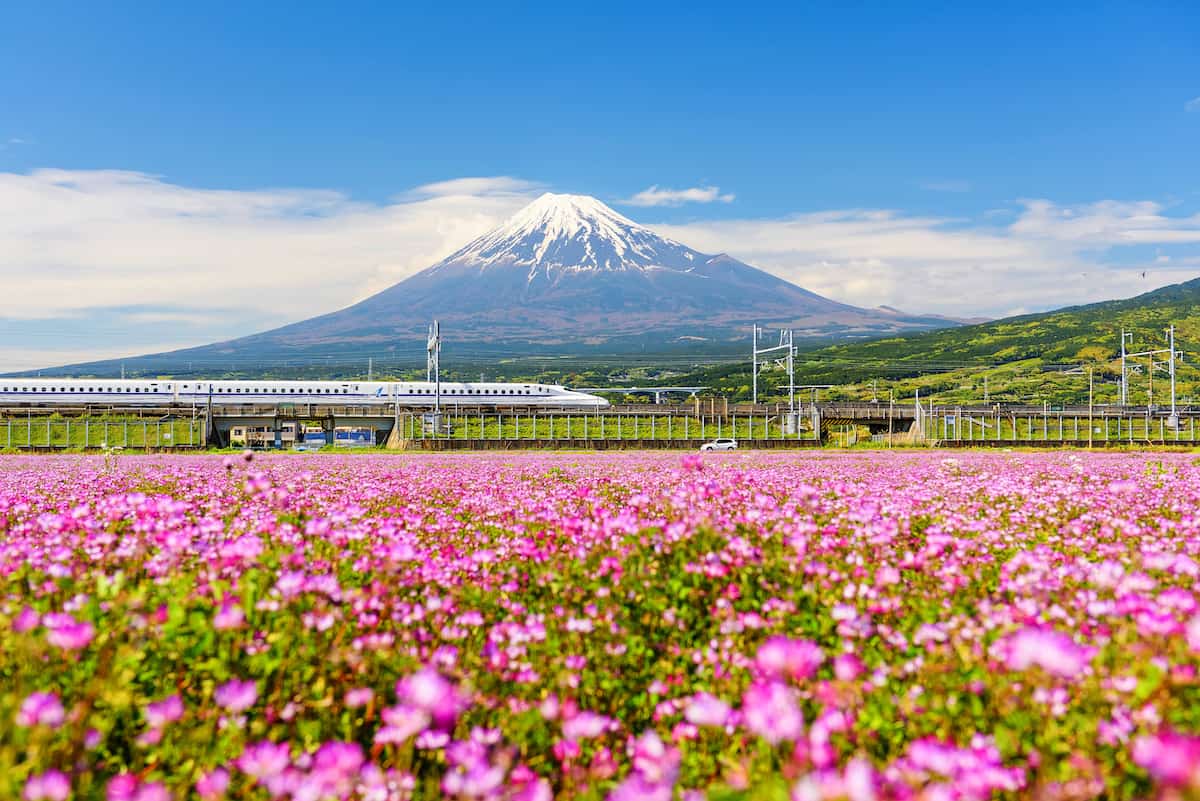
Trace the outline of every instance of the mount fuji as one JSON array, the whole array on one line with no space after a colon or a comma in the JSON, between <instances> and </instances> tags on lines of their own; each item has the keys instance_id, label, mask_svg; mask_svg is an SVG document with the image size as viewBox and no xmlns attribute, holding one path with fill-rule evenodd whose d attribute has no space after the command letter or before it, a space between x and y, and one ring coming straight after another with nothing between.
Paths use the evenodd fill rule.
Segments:
<instances>
[{"instance_id":1,"label":"mount fuji","mask_svg":"<svg viewBox=\"0 0 1200 801\"><path fill-rule=\"evenodd\" d=\"M321 354L413 350L432 318L440 320L448 342L475 343L471 350L510 353L660 351L681 348L729 347L749 338L750 324L794 328L797 336L822 339L859 338L956 325L943 317L909 315L889 309L865 309L830 300L724 254L704 254L638 224L590 196L544 193L503 224L430 267L354 305L335 312L236 340L144 358L159 366L194 359L239 361L315 357Z\"/></svg>"}]
</instances>

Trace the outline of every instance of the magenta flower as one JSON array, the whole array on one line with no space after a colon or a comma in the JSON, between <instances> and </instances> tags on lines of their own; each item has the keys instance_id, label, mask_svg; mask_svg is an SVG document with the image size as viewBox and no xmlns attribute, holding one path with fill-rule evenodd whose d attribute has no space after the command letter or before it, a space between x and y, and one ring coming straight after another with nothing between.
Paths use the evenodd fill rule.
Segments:
<instances>
[{"instance_id":1,"label":"magenta flower","mask_svg":"<svg viewBox=\"0 0 1200 801\"><path fill-rule=\"evenodd\" d=\"M1026 670L1036 665L1053 675L1065 678L1072 678L1084 670L1090 663L1094 652L1090 649L1078 645L1068 637L1050 629L1038 627L1028 627L1009 637L1006 642L1008 668L1015 670Z\"/></svg>"},{"instance_id":2,"label":"magenta flower","mask_svg":"<svg viewBox=\"0 0 1200 801\"><path fill-rule=\"evenodd\" d=\"M371 688L355 688L347 691L344 697L344 705L349 708L357 708L365 706L372 700L374 693Z\"/></svg>"},{"instance_id":3,"label":"magenta flower","mask_svg":"<svg viewBox=\"0 0 1200 801\"><path fill-rule=\"evenodd\" d=\"M468 705L468 701L454 685L433 668L427 667L397 682L396 693L399 699L408 705L427 712L437 728L449 729Z\"/></svg>"},{"instance_id":4,"label":"magenta flower","mask_svg":"<svg viewBox=\"0 0 1200 801\"><path fill-rule=\"evenodd\" d=\"M1178 788L1187 787L1200 788L1200 737L1165 731L1155 735L1138 737L1132 745L1131 754L1134 762L1145 769L1156 782L1165 786Z\"/></svg>"},{"instance_id":5,"label":"magenta flower","mask_svg":"<svg viewBox=\"0 0 1200 801\"><path fill-rule=\"evenodd\" d=\"M341 778L348 778L357 774L364 762L364 756L361 746L356 743L332 741L322 744L314 755L312 771Z\"/></svg>"},{"instance_id":6,"label":"magenta flower","mask_svg":"<svg viewBox=\"0 0 1200 801\"><path fill-rule=\"evenodd\" d=\"M834 674L837 679L841 681L851 681L859 677L864 670L863 663L856 654L841 654L834 659Z\"/></svg>"},{"instance_id":7,"label":"magenta flower","mask_svg":"<svg viewBox=\"0 0 1200 801\"><path fill-rule=\"evenodd\" d=\"M228 771L223 768L216 768L200 776L195 785L195 789L198 796L205 801L215 801L225 795L230 779Z\"/></svg>"},{"instance_id":8,"label":"magenta flower","mask_svg":"<svg viewBox=\"0 0 1200 801\"><path fill-rule=\"evenodd\" d=\"M375 742L381 744L399 744L424 731L432 722L431 716L424 710L404 705L399 705L392 707L386 707L381 710L381 716L385 725L376 730Z\"/></svg>"},{"instance_id":9,"label":"magenta flower","mask_svg":"<svg viewBox=\"0 0 1200 801\"><path fill-rule=\"evenodd\" d=\"M218 705L227 710L234 713L244 711L254 706L257 699L257 689L255 681L234 679L217 687L214 694L214 699Z\"/></svg>"},{"instance_id":10,"label":"magenta flower","mask_svg":"<svg viewBox=\"0 0 1200 801\"><path fill-rule=\"evenodd\" d=\"M94 627L90 622L68 621L59 619L53 627L47 629L46 640L52 645L61 649L70 651L79 650L87 646L93 640L95 633Z\"/></svg>"},{"instance_id":11,"label":"magenta flower","mask_svg":"<svg viewBox=\"0 0 1200 801\"><path fill-rule=\"evenodd\" d=\"M27 779L23 792L23 798L27 801L66 801L71 793L71 786L68 777L60 771L52 769L42 774L31 776Z\"/></svg>"},{"instance_id":12,"label":"magenta flower","mask_svg":"<svg viewBox=\"0 0 1200 801\"><path fill-rule=\"evenodd\" d=\"M652 784L664 784L673 785L678 775L681 758L679 749L665 745L656 732L651 730L645 732L633 742L630 748L633 769Z\"/></svg>"},{"instance_id":13,"label":"magenta flower","mask_svg":"<svg viewBox=\"0 0 1200 801\"><path fill-rule=\"evenodd\" d=\"M606 732L615 728L615 721L608 717L587 711L581 711L572 717L563 721L562 730L565 738L572 741L597 737Z\"/></svg>"},{"instance_id":14,"label":"magenta flower","mask_svg":"<svg viewBox=\"0 0 1200 801\"><path fill-rule=\"evenodd\" d=\"M808 679L812 677L824 660L824 653L819 646L809 640L794 640L777 635L769 638L759 647L755 659L756 664L765 676L776 678Z\"/></svg>"},{"instance_id":15,"label":"magenta flower","mask_svg":"<svg viewBox=\"0 0 1200 801\"><path fill-rule=\"evenodd\" d=\"M44 725L55 728L62 724L65 718L65 711L57 695L52 692L40 692L30 694L22 703L15 717L16 724L25 727L31 727L37 725Z\"/></svg>"},{"instance_id":16,"label":"magenta flower","mask_svg":"<svg viewBox=\"0 0 1200 801\"><path fill-rule=\"evenodd\" d=\"M136 801L172 801L171 794L164 784L160 782L145 782L140 785L137 790Z\"/></svg>"},{"instance_id":17,"label":"magenta flower","mask_svg":"<svg viewBox=\"0 0 1200 801\"><path fill-rule=\"evenodd\" d=\"M144 711L148 726L153 729L160 729L168 723L179 720L184 715L184 706L179 695L175 694L156 702L148 703Z\"/></svg>"},{"instance_id":18,"label":"magenta flower","mask_svg":"<svg viewBox=\"0 0 1200 801\"><path fill-rule=\"evenodd\" d=\"M247 745L235 763L240 770L247 775L259 780L268 780L281 775L291 765L289 745L285 743L275 743L268 741L262 741Z\"/></svg>"},{"instance_id":19,"label":"magenta flower","mask_svg":"<svg viewBox=\"0 0 1200 801\"><path fill-rule=\"evenodd\" d=\"M684 713L686 720L698 726L709 726L720 727L725 725L731 713L731 709L729 705L709 693L701 692L693 696L685 709Z\"/></svg>"},{"instance_id":20,"label":"magenta flower","mask_svg":"<svg viewBox=\"0 0 1200 801\"><path fill-rule=\"evenodd\" d=\"M773 744L796 740L803 734L804 720L795 691L780 681L769 681L752 684L743 695L742 716L745 727Z\"/></svg>"},{"instance_id":21,"label":"magenta flower","mask_svg":"<svg viewBox=\"0 0 1200 801\"><path fill-rule=\"evenodd\" d=\"M24 633L36 628L40 621L40 617L36 611L27 605L13 620L12 627L14 632L19 633Z\"/></svg>"},{"instance_id":22,"label":"magenta flower","mask_svg":"<svg viewBox=\"0 0 1200 801\"><path fill-rule=\"evenodd\" d=\"M138 788L137 778L131 774L121 773L111 778L106 787L106 801L136 801Z\"/></svg>"},{"instance_id":23,"label":"magenta flower","mask_svg":"<svg viewBox=\"0 0 1200 801\"><path fill-rule=\"evenodd\" d=\"M231 601L225 600L221 605L213 617L213 628L219 631L238 629L243 625L245 618L242 608Z\"/></svg>"}]
</instances>

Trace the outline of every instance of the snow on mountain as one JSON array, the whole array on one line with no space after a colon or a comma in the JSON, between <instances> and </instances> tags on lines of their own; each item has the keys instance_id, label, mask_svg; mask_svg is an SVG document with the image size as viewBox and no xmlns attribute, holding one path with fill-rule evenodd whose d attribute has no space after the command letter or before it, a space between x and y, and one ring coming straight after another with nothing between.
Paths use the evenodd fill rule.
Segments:
<instances>
[{"instance_id":1,"label":"snow on mountain","mask_svg":"<svg viewBox=\"0 0 1200 801\"><path fill-rule=\"evenodd\" d=\"M658 235L630 220L596 199L589 196L545 193L495 230L478 238L444 260L441 264L464 264L486 269L490 267L516 265L529 268L529 278L562 270L571 271L601 270L606 271L641 270L655 267L687 271L702 255L682 244Z\"/></svg>"}]
</instances>

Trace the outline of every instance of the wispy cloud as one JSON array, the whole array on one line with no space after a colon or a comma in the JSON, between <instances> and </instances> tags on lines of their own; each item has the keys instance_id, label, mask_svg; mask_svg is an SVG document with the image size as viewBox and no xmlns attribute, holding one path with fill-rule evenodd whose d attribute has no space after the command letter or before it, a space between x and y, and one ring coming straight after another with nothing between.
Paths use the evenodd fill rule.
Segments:
<instances>
[{"instance_id":1,"label":"wispy cloud","mask_svg":"<svg viewBox=\"0 0 1200 801\"><path fill-rule=\"evenodd\" d=\"M1200 112L1200 97L1196 97L1186 103L1184 107L1186 112Z\"/></svg>"},{"instance_id":2,"label":"wispy cloud","mask_svg":"<svg viewBox=\"0 0 1200 801\"><path fill-rule=\"evenodd\" d=\"M930 181L920 184L921 188L929 191L962 193L970 191L970 182L963 180L938 180L936 181Z\"/></svg>"},{"instance_id":3,"label":"wispy cloud","mask_svg":"<svg viewBox=\"0 0 1200 801\"><path fill-rule=\"evenodd\" d=\"M906 310L995 317L1030 310L1129 296L1163 285L1196 277L1193 257L1200 256L1200 215L1168 215L1160 203L1107 201L1063 207L1048 200L1022 200L1016 218L1005 226L986 216L975 222L873 209L834 210L777 219L709 221L651 227L704 252L725 252L828 297L862 306L892 305ZM1157 244L1174 247L1181 257L1164 263L1142 246Z\"/></svg>"},{"instance_id":4,"label":"wispy cloud","mask_svg":"<svg viewBox=\"0 0 1200 801\"><path fill-rule=\"evenodd\" d=\"M8 342L32 348L62 348L55 334L74 331L68 324L38 324L96 314L98 310L124 310L106 316L108 329L127 328L126 341L195 344L232 337L349 305L428 266L504 220L536 195L534 184L504 177L463 179L419 188L400 199L383 204L361 203L339 192L319 189L267 189L251 191L191 188L140 172L43 169L26 174L0 172L0 282L23 287L21 293L0 293L0 319L8 322ZM185 308L189 326L154 312ZM86 349L85 343L60 337L73 351ZM21 342L21 331L41 332Z\"/></svg>"},{"instance_id":5,"label":"wispy cloud","mask_svg":"<svg viewBox=\"0 0 1200 801\"><path fill-rule=\"evenodd\" d=\"M19 137L10 137L0 141L0 150L4 150L13 147L33 144L32 140Z\"/></svg>"},{"instance_id":6,"label":"wispy cloud","mask_svg":"<svg viewBox=\"0 0 1200 801\"><path fill-rule=\"evenodd\" d=\"M654 185L621 202L626 205L644 207L677 206L687 203L710 203L714 202L729 203L735 199L735 195L731 193L721 193L719 187L714 186L679 189L662 188Z\"/></svg>"}]
</instances>

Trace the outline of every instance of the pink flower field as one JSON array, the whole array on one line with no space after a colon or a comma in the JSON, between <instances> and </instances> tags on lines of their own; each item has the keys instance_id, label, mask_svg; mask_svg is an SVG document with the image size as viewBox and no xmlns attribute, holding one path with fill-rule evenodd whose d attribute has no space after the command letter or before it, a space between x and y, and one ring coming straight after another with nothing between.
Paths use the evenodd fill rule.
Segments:
<instances>
[{"instance_id":1,"label":"pink flower field","mask_svg":"<svg viewBox=\"0 0 1200 801\"><path fill-rule=\"evenodd\" d=\"M1182 454L871 453L530 454L260 457L0 458L0 677L0 799L155 801L170 799L666 799L1044 799L1200 797L1200 465Z\"/></svg>"}]
</instances>

